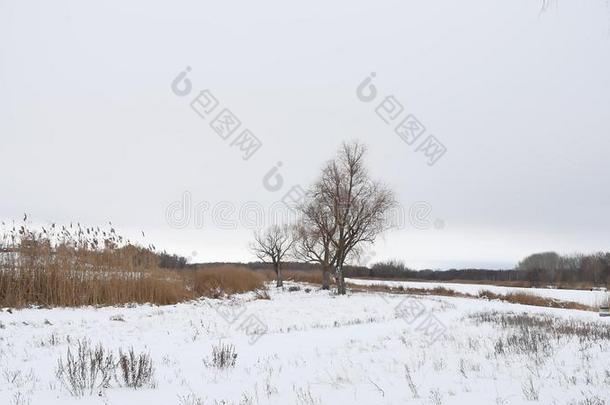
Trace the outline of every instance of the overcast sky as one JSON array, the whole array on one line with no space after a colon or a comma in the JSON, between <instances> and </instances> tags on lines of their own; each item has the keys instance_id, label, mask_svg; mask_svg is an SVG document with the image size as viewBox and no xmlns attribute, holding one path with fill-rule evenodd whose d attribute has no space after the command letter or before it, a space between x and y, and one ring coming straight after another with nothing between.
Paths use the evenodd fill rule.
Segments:
<instances>
[{"instance_id":1,"label":"overcast sky","mask_svg":"<svg viewBox=\"0 0 610 405\"><path fill-rule=\"evenodd\" d=\"M396 257L417 268L481 267L508 268L528 253L547 250L569 252L610 249L610 11L607 0L557 1L543 14L537 0L349 1L164 2L156 1L0 1L0 6L0 133L1 139L0 218L19 221L26 211L35 223L80 221L94 226L111 220L127 236L146 231L146 241L200 261L253 260L246 247L252 233L249 213L265 210L264 224L271 221L268 212L294 185L307 186L344 140L359 139L369 146L368 164L372 175L394 188L407 217L415 203L418 218L387 234L369 249L369 262ZM409 114L417 118L426 130L411 146L395 133L396 126ZM232 133L217 133L210 124L227 107L242 124ZM263 144L247 161L235 141L246 128ZM219 104L207 115L198 115L190 105L206 88ZM433 165L421 148L432 134L447 150ZM375 98L368 102L357 96L357 87L374 71ZM389 95L402 105L386 116L375 110ZM263 185L263 178L280 161L282 166ZM187 82L173 80L188 67Z\"/></svg>"}]
</instances>

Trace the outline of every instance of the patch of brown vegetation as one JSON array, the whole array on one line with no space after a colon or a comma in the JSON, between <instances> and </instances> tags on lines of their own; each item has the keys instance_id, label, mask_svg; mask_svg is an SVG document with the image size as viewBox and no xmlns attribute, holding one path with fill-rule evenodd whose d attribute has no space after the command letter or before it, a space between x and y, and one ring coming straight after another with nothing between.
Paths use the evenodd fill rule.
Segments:
<instances>
[{"instance_id":1,"label":"patch of brown vegetation","mask_svg":"<svg viewBox=\"0 0 610 405\"><path fill-rule=\"evenodd\" d=\"M384 292L398 294L428 295L430 295L457 297L474 297L472 296L442 287L437 287L433 289L416 288L399 286L398 287L394 287L382 285L375 285L367 286L348 283L348 285L352 291L361 292L367 291L378 292Z\"/></svg>"},{"instance_id":2,"label":"patch of brown vegetation","mask_svg":"<svg viewBox=\"0 0 610 405\"><path fill-rule=\"evenodd\" d=\"M286 270L284 274L285 279L291 281L308 283L321 285L323 281L323 274L321 270L309 270L305 271L301 270Z\"/></svg>"},{"instance_id":3,"label":"patch of brown vegetation","mask_svg":"<svg viewBox=\"0 0 610 405\"><path fill-rule=\"evenodd\" d=\"M572 309L592 311L596 310L589 306L575 302L558 300L550 298L542 297L532 294L514 292L506 294L499 294L486 290L479 292L478 298L481 298L493 300L499 300L512 303L535 306L557 308Z\"/></svg>"},{"instance_id":4,"label":"patch of brown vegetation","mask_svg":"<svg viewBox=\"0 0 610 405\"><path fill-rule=\"evenodd\" d=\"M202 296L217 296L255 290L264 287L265 276L244 267L232 266L222 266L214 269L186 270L162 269L159 265L161 255L152 247L136 246L117 234L114 229L85 228L80 225L59 228L54 225L49 229L31 230L24 225L0 232L0 307L10 307L19 308L31 305L49 307L59 307L117 305L132 303L172 304Z\"/></svg>"},{"instance_id":5,"label":"patch of brown vegetation","mask_svg":"<svg viewBox=\"0 0 610 405\"><path fill-rule=\"evenodd\" d=\"M218 298L228 294L228 295L263 289L265 287L264 283L268 280L265 275L260 272L253 271L244 266L225 265L221 265L210 268L206 268L184 272L187 283L192 289L195 296L202 296Z\"/></svg>"}]
</instances>

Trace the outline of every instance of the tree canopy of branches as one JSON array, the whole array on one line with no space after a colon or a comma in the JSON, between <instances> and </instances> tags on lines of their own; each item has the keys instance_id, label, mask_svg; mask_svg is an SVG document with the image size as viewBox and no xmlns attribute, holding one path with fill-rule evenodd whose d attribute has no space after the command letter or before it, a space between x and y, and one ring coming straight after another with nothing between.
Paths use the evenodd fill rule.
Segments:
<instances>
[{"instance_id":1,"label":"tree canopy of branches","mask_svg":"<svg viewBox=\"0 0 610 405\"><path fill-rule=\"evenodd\" d=\"M283 283L281 269L281 264L284 258L292 248L294 241L293 229L288 226L273 225L262 232L256 232L254 236L254 242L250 244L250 249L262 262L272 263L276 276L276 283L277 287L282 287Z\"/></svg>"},{"instance_id":2,"label":"tree canopy of branches","mask_svg":"<svg viewBox=\"0 0 610 405\"><path fill-rule=\"evenodd\" d=\"M333 265L340 295L346 293L343 267L348 257L358 253L363 245L373 243L378 235L389 228L384 216L396 204L393 192L382 184L371 179L364 165L366 149L360 142L343 143L336 157L325 165L319 178L310 189L306 200L300 209L304 219L299 234L298 252L303 257L317 261L328 268Z\"/></svg>"},{"instance_id":3,"label":"tree canopy of branches","mask_svg":"<svg viewBox=\"0 0 610 405\"><path fill-rule=\"evenodd\" d=\"M322 289L330 289L330 274L331 268L336 264L336 251L332 242L332 237L331 230L335 228L333 223L334 219L332 211L322 204L320 199L312 198L308 198L300 205L297 208L301 215L301 221L296 228L296 238L293 251L293 255L296 259L311 263L317 263L321 265L323 274L323 278Z\"/></svg>"}]
</instances>

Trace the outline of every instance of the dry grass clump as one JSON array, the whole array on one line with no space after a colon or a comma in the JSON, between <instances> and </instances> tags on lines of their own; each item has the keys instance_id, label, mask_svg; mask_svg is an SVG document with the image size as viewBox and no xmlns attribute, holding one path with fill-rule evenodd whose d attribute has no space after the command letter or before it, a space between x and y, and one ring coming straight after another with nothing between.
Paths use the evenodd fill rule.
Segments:
<instances>
[{"instance_id":1,"label":"dry grass clump","mask_svg":"<svg viewBox=\"0 0 610 405\"><path fill-rule=\"evenodd\" d=\"M119 350L119 360L118 364L123 384L128 387L133 388L140 388L146 386L153 386L154 369L152 360L150 354L143 352L137 355L136 355L132 347L126 354Z\"/></svg>"},{"instance_id":2,"label":"dry grass clump","mask_svg":"<svg viewBox=\"0 0 610 405\"><path fill-rule=\"evenodd\" d=\"M104 348L101 344L93 348L87 339L78 340L74 351L69 347L65 359L60 357L56 371L56 377L72 396L80 397L86 394L92 395L93 393L110 387L112 380L120 381L125 387L136 388L154 385L154 372L153 363L150 355L144 352L136 355L132 348L125 355L120 348L117 362L115 358L112 352ZM117 371L121 378L117 377Z\"/></svg>"},{"instance_id":3,"label":"dry grass clump","mask_svg":"<svg viewBox=\"0 0 610 405\"><path fill-rule=\"evenodd\" d=\"M232 344L227 344L219 343L218 345L214 345L212 349L212 355L210 360L204 360L207 366L211 367L215 367L221 369L230 368L235 366L237 359L237 354L235 348Z\"/></svg>"},{"instance_id":4,"label":"dry grass clump","mask_svg":"<svg viewBox=\"0 0 610 405\"><path fill-rule=\"evenodd\" d=\"M264 283L268 280L264 274L251 270L244 266L226 265L222 265L214 267L195 270L185 275L187 282L191 287L193 292L196 296L202 296L218 298L226 295L242 293L257 290L263 290L265 287Z\"/></svg>"},{"instance_id":5,"label":"dry grass clump","mask_svg":"<svg viewBox=\"0 0 610 405\"><path fill-rule=\"evenodd\" d=\"M610 342L610 328L603 324L596 322L592 322L574 319L564 319L545 314L536 314L490 311L469 315L469 318L479 323L489 323L498 325L502 330L513 329L521 329L530 331L535 330L542 331L551 335L556 339L563 337L575 337L584 340L598 343L603 341Z\"/></svg>"},{"instance_id":6,"label":"dry grass clump","mask_svg":"<svg viewBox=\"0 0 610 405\"><path fill-rule=\"evenodd\" d=\"M429 294L434 295L450 296L455 297L462 297L466 295L453 290L440 286L432 289L427 290Z\"/></svg>"},{"instance_id":7,"label":"dry grass clump","mask_svg":"<svg viewBox=\"0 0 610 405\"><path fill-rule=\"evenodd\" d=\"M498 356L504 356L508 354L524 355L533 360L536 365L544 364L556 351L573 339L578 341L582 352L594 347L607 344L610 340L610 329L604 325L599 323L573 319L564 319L545 314L538 314L489 311L472 314L467 317L478 324L487 323L496 325L500 331L494 339L493 346L493 355Z\"/></svg>"},{"instance_id":8,"label":"dry grass clump","mask_svg":"<svg viewBox=\"0 0 610 405\"><path fill-rule=\"evenodd\" d=\"M473 298L475 297L471 295L462 293L443 287L436 287L432 289L406 287L400 286L396 287L381 285L375 285L367 286L348 283L348 286L354 291L361 291L384 292L398 294L427 295L432 295L456 297Z\"/></svg>"},{"instance_id":9,"label":"dry grass clump","mask_svg":"<svg viewBox=\"0 0 610 405\"><path fill-rule=\"evenodd\" d=\"M567 301L563 301L555 299L537 296L537 295L520 292L513 292L506 294L499 294L486 290L479 292L478 297L493 300L500 300L512 303L527 305L556 308L587 310L594 310L594 309L586 305L575 302Z\"/></svg>"},{"instance_id":10,"label":"dry grass clump","mask_svg":"<svg viewBox=\"0 0 610 405\"><path fill-rule=\"evenodd\" d=\"M267 289L260 289L255 291L255 298L259 300L270 300L271 298Z\"/></svg>"},{"instance_id":11,"label":"dry grass clump","mask_svg":"<svg viewBox=\"0 0 610 405\"><path fill-rule=\"evenodd\" d=\"M65 388L69 391L72 396L79 397L85 395L86 393L90 394L99 389L103 389L108 387L115 373L116 365L113 354L100 345L94 348L92 348L88 340L78 340L76 348L74 352L68 347L66 359L60 358L58 361L58 366L56 370L56 376Z\"/></svg>"}]
</instances>

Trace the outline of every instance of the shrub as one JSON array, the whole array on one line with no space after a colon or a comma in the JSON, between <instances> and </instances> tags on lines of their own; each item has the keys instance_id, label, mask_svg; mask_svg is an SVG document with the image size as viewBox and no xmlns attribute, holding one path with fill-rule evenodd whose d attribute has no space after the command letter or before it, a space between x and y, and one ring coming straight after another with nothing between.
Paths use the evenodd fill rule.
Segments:
<instances>
[{"instance_id":1,"label":"shrub","mask_svg":"<svg viewBox=\"0 0 610 405\"><path fill-rule=\"evenodd\" d=\"M146 385L150 386L154 385L153 379L154 375L153 363L149 354L145 353L140 353L137 357L132 347L127 354L122 353L122 351L119 351L119 365L123 384L128 387L135 388L140 388Z\"/></svg>"},{"instance_id":2,"label":"shrub","mask_svg":"<svg viewBox=\"0 0 610 405\"><path fill-rule=\"evenodd\" d=\"M59 360L56 375L62 384L73 396L78 397L83 396L86 392L93 393L94 390L108 387L111 379L114 375L116 365L112 354L107 351L100 345L93 350L87 340L78 340L75 355L69 347L65 361L61 357Z\"/></svg>"},{"instance_id":3,"label":"shrub","mask_svg":"<svg viewBox=\"0 0 610 405\"><path fill-rule=\"evenodd\" d=\"M219 345L215 345L212 349L212 353L211 366L222 369L232 367L236 365L237 354L233 345L220 343Z\"/></svg>"},{"instance_id":4,"label":"shrub","mask_svg":"<svg viewBox=\"0 0 610 405\"><path fill-rule=\"evenodd\" d=\"M120 376L124 385L131 388L139 388L147 385L154 386L153 378L154 374L153 363L149 354L143 353L136 356L132 348L126 355L119 348L119 358L117 363L113 354L100 345L92 349L88 339L77 340L75 354L72 349L68 348L66 359L60 357L56 371L56 376L64 387L75 397L80 397L86 394L91 394L95 391L110 387L110 383L113 378L118 381L116 376L118 367L120 371Z\"/></svg>"},{"instance_id":5,"label":"shrub","mask_svg":"<svg viewBox=\"0 0 610 405\"><path fill-rule=\"evenodd\" d=\"M271 298L269 294L267 289L259 289L261 290L256 290L255 294L255 298L257 299L266 300L270 300Z\"/></svg>"}]
</instances>

